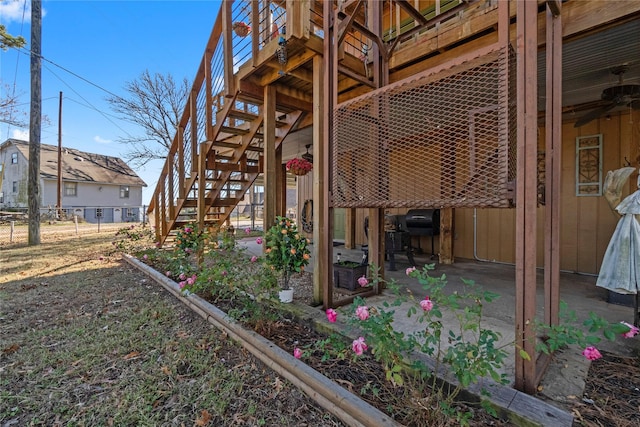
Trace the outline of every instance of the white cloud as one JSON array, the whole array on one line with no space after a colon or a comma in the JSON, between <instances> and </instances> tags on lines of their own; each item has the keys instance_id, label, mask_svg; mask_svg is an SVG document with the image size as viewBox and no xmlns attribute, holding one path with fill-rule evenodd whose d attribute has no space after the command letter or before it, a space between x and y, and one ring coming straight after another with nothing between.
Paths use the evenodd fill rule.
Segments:
<instances>
[{"instance_id":1,"label":"white cloud","mask_svg":"<svg viewBox=\"0 0 640 427\"><path fill-rule=\"evenodd\" d=\"M30 21L31 15L31 2L26 0L0 0L0 22L4 23L17 22Z\"/></svg>"},{"instance_id":2,"label":"white cloud","mask_svg":"<svg viewBox=\"0 0 640 427\"><path fill-rule=\"evenodd\" d=\"M93 138L95 142L102 144L109 144L113 141L106 139L105 139L97 135Z\"/></svg>"},{"instance_id":3,"label":"white cloud","mask_svg":"<svg viewBox=\"0 0 640 427\"><path fill-rule=\"evenodd\" d=\"M29 130L18 129L14 129L12 132L12 138L27 141L29 141Z\"/></svg>"}]
</instances>

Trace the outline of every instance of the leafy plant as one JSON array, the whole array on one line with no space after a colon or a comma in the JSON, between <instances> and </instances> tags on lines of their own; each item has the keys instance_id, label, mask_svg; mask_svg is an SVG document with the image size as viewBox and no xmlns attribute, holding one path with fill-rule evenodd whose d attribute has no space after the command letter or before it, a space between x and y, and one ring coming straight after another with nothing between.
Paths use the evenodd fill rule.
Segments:
<instances>
[{"instance_id":1,"label":"leafy plant","mask_svg":"<svg viewBox=\"0 0 640 427\"><path fill-rule=\"evenodd\" d=\"M569 310L566 302L560 301L559 325L549 325L538 322L534 322L534 330L543 337L536 342L536 351L550 354L569 345L576 345L584 348L582 355L591 360L599 359L601 355L594 345L600 342L601 338L598 333L610 341L614 341L618 335L628 338L635 336L640 332L638 328L625 322L611 323L592 312L589 313L588 318L583 321L581 325L575 312Z\"/></svg>"},{"instance_id":2,"label":"leafy plant","mask_svg":"<svg viewBox=\"0 0 640 427\"><path fill-rule=\"evenodd\" d=\"M289 280L292 273L304 271L304 267L308 264L310 257L310 252L308 246L309 240L300 234L297 229L295 222L288 218L278 216L275 220L275 224L269 229L265 235L266 242L265 257L266 264L281 274L283 289L289 289Z\"/></svg>"},{"instance_id":3,"label":"leafy plant","mask_svg":"<svg viewBox=\"0 0 640 427\"><path fill-rule=\"evenodd\" d=\"M199 230L197 224L193 223L185 226L177 231L175 238L175 248L188 254L197 253L201 252L204 248L205 244L209 238L208 232L205 230Z\"/></svg>"},{"instance_id":4,"label":"leafy plant","mask_svg":"<svg viewBox=\"0 0 640 427\"><path fill-rule=\"evenodd\" d=\"M136 256L152 247L155 237L153 230L149 227L143 224L144 225L132 225L119 229L115 234L116 239L112 243L114 250L125 253L128 253Z\"/></svg>"}]
</instances>

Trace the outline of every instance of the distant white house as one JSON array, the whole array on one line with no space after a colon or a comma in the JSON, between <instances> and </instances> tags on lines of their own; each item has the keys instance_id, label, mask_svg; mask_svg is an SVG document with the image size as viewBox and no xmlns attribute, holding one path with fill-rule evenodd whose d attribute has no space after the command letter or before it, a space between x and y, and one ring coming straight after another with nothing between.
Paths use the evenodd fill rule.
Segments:
<instances>
[{"instance_id":1,"label":"distant white house","mask_svg":"<svg viewBox=\"0 0 640 427\"><path fill-rule=\"evenodd\" d=\"M62 207L68 216L76 215L90 222L127 222L140 221L142 213L142 187L146 187L146 183L120 158L84 152L69 148L62 148ZM7 139L0 147L0 210L11 208L28 208L27 186L28 176L29 142L15 139ZM41 143L40 160L40 204L43 212L55 211L58 197L58 147Z\"/></svg>"}]
</instances>

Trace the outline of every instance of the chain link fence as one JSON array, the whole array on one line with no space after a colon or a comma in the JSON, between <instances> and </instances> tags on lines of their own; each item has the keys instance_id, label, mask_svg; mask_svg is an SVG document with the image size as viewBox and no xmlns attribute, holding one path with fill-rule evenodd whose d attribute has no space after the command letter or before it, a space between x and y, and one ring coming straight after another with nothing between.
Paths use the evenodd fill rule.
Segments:
<instances>
[{"instance_id":1,"label":"chain link fence","mask_svg":"<svg viewBox=\"0 0 640 427\"><path fill-rule=\"evenodd\" d=\"M59 220L55 217L55 213L43 212L41 213L40 234L40 240L44 243L56 240L61 237L80 236L96 233L116 233L119 229L135 224L140 224L140 221L124 222L87 222L80 218L76 217ZM14 212L9 215L0 216L0 249L8 245L19 244L26 244L28 240L28 220L25 212ZM236 207L229 219L231 225L237 229L243 229L248 228L259 231L264 230L263 217L263 206L259 204L244 204ZM141 212L140 219L146 219L146 210ZM291 217L295 216L292 212Z\"/></svg>"},{"instance_id":2,"label":"chain link fence","mask_svg":"<svg viewBox=\"0 0 640 427\"><path fill-rule=\"evenodd\" d=\"M104 224L92 223L76 223L72 220L70 221L46 222L40 222L40 242L45 243L54 241L62 237L77 236L79 237L90 234L99 233L109 233L114 234L120 229L133 223L108 223ZM29 230L27 220L7 220L0 222L0 249L8 245L20 244L24 244L28 243Z\"/></svg>"}]
</instances>

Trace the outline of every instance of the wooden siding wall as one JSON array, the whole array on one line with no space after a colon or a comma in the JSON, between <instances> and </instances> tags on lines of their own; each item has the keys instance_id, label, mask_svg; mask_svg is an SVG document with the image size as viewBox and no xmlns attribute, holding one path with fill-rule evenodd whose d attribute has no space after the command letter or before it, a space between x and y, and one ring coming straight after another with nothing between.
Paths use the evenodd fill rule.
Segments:
<instances>
[{"instance_id":1,"label":"wooden siding wall","mask_svg":"<svg viewBox=\"0 0 640 427\"><path fill-rule=\"evenodd\" d=\"M576 129L571 121L563 124L562 174L561 237L561 269L575 272L597 274L610 239L619 218L611 209L603 196L587 196L577 197L575 193L576 157L576 137L601 134L603 139L603 157L602 161L603 181L608 171L617 169L627 165L625 158L631 162L631 166L638 168L640 160L640 111L630 113L626 111L619 114L611 114L609 119L601 118ZM477 256L482 259L512 263L514 258L515 209L478 209L477 214ZM457 209L456 214L455 229L455 255L460 258L473 259L473 209ZM537 265L543 266L542 246L543 240L544 208L538 208L538 242ZM633 174L623 191L623 197L636 190L637 174ZM539 147L545 147L542 138L539 142ZM539 135L544 136L544 129L541 127Z\"/></svg>"}]
</instances>

